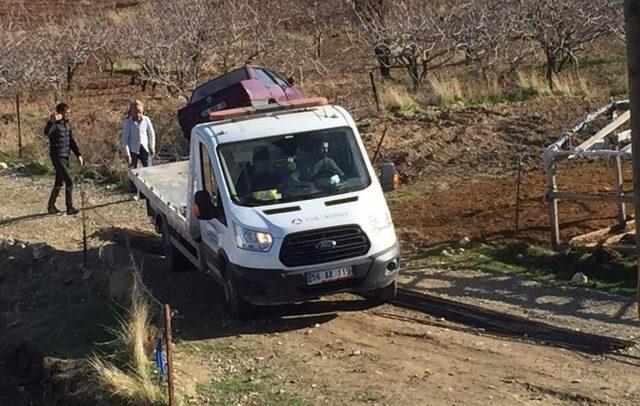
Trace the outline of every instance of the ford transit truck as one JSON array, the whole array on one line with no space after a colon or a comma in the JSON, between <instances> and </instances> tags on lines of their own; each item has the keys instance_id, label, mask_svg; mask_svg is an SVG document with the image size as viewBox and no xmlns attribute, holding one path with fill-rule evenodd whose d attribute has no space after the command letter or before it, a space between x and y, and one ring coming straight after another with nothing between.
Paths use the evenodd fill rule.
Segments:
<instances>
[{"instance_id":1,"label":"ford transit truck","mask_svg":"<svg viewBox=\"0 0 640 406\"><path fill-rule=\"evenodd\" d=\"M352 292L382 301L389 301L396 296L396 280L400 265L400 249L389 210L383 192L395 189L398 178L392 163L383 164L380 181L368 157L354 120L344 108L328 104L326 98L309 98L261 106L230 109L210 113L210 122L195 125L190 134L189 160L129 170L129 176L146 202L148 215L162 237L165 254L174 269L194 267L210 275L223 286L226 305L234 318L248 318L256 306L294 303L340 292Z\"/></svg>"}]
</instances>

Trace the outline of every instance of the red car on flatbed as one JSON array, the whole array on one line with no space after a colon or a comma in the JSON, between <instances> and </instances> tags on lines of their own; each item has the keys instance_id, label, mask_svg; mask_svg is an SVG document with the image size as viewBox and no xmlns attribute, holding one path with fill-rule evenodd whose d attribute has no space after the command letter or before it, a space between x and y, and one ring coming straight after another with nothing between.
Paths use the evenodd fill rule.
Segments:
<instances>
[{"instance_id":1,"label":"red car on flatbed","mask_svg":"<svg viewBox=\"0 0 640 406\"><path fill-rule=\"evenodd\" d=\"M192 128L197 124L209 121L209 114L218 110L303 99L308 97L305 92L294 86L292 78L285 80L269 69L256 66L245 66L219 76L201 85L194 90L187 105L178 111L178 120L185 137L189 139Z\"/></svg>"}]
</instances>

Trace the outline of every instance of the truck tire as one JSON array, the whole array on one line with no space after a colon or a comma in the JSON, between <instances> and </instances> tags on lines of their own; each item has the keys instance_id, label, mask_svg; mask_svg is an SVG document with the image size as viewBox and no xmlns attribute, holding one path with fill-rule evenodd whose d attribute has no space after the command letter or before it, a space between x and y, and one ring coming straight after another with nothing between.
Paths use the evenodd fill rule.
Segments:
<instances>
[{"instance_id":1,"label":"truck tire","mask_svg":"<svg viewBox=\"0 0 640 406\"><path fill-rule=\"evenodd\" d=\"M162 242L164 254L168 261L170 265L170 271L174 272L177 271L182 271L189 270L192 265L190 261L171 243L170 234L171 236L171 228L166 220L162 220Z\"/></svg>"},{"instance_id":2,"label":"truck tire","mask_svg":"<svg viewBox=\"0 0 640 406\"><path fill-rule=\"evenodd\" d=\"M367 299L382 303L386 303L390 302L396 298L397 292L397 282L395 279L392 283L385 287L378 289L372 291L366 292L365 297L366 295Z\"/></svg>"},{"instance_id":3,"label":"truck tire","mask_svg":"<svg viewBox=\"0 0 640 406\"><path fill-rule=\"evenodd\" d=\"M236 284L229 271L229 265L227 265L225 270L224 285L225 304L231 317L237 320L246 320L251 318L254 313L255 307L244 299L239 292Z\"/></svg>"}]
</instances>

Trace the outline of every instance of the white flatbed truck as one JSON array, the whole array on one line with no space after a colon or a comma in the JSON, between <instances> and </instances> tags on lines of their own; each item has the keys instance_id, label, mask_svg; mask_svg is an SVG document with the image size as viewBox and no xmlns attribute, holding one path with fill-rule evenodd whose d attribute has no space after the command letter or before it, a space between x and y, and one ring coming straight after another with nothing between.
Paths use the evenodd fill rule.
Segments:
<instances>
[{"instance_id":1,"label":"white flatbed truck","mask_svg":"<svg viewBox=\"0 0 640 406\"><path fill-rule=\"evenodd\" d=\"M243 108L211 113L211 122L194 126L190 139L190 158L185 161L129 170L129 176L147 203L147 211L158 232L162 234L165 253L174 269L194 267L207 273L224 286L225 300L232 315L241 318L249 316L253 306L292 303L339 292L361 293L386 301L395 298L397 276L400 264L400 250L383 191L395 189L398 180L392 163L383 165L381 185L369 160L353 119L343 108L327 104L324 98L313 98L259 109Z\"/></svg>"}]
</instances>

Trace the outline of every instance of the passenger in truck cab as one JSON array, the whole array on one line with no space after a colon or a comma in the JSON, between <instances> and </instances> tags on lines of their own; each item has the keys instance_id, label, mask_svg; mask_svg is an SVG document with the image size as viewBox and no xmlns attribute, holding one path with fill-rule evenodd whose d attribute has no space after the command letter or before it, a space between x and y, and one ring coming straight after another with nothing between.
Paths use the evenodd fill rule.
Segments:
<instances>
[{"instance_id":1,"label":"passenger in truck cab","mask_svg":"<svg viewBox=\"0 0 640 406\"><path fill-rule=\"evenodd\" d=\"M318 186L335 186L345 178L345 174L331 157L328 157L330 145L329 141L325 139L321 139L316 142L313 154L309 160L302 158L301 180L312 181Z\"/></svg>"}]
</instances>

